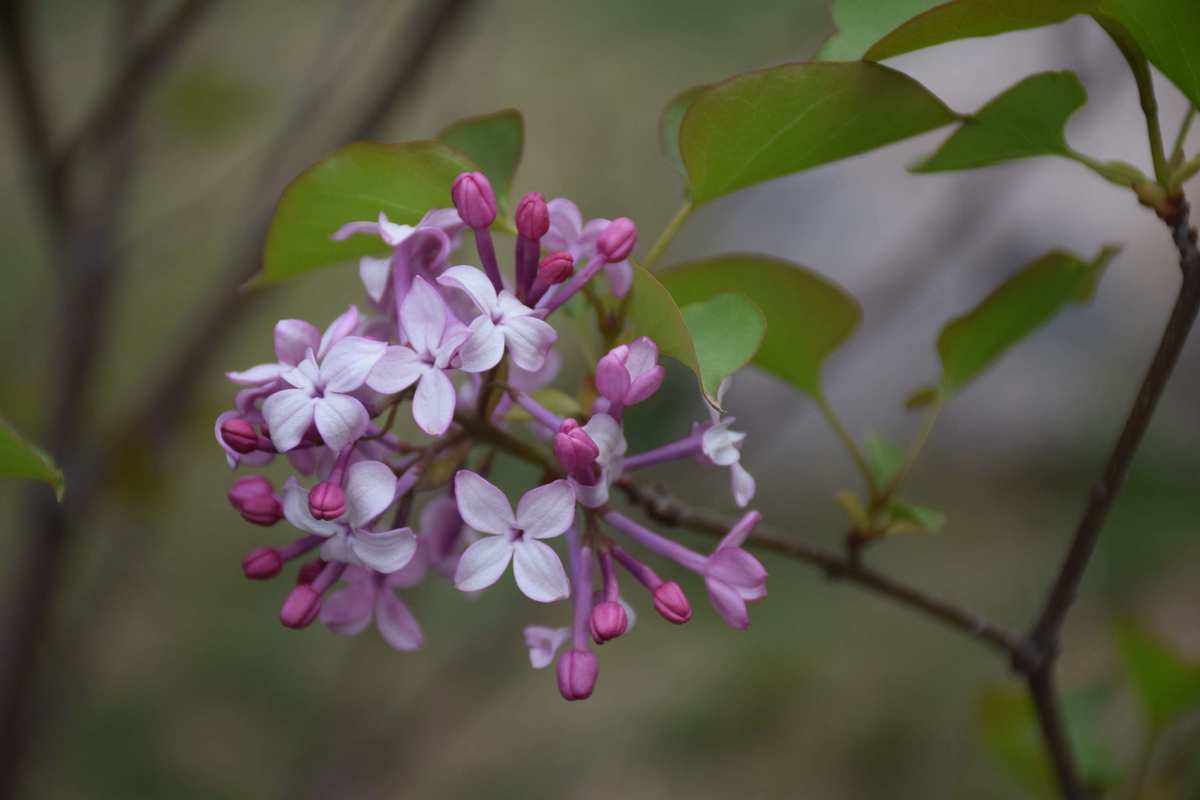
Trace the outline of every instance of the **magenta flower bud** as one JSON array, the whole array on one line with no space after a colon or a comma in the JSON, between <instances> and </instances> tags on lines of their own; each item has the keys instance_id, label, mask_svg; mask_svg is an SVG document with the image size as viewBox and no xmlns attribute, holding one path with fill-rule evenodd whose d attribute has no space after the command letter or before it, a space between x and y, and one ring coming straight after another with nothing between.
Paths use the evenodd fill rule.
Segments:
<instances>
[{"instance_id":1,"label":"magenta flower bud","mask_svg":"<svg viewBox=\"0 0 1200 800\"><path fill-rule=\"evenodd\" d=\"M235 417L227 420L221 425L221 435L227 445L235 451L241 454L251 453L258 449L258 434L250 423L244 419Z\"/></svg>"},{"instance_id":2,"label":"magenta flower bud","mask_svg":"<svg viewBox=\"0 0 1200 800\"><path fill-rule=\"evenodd\" d=\"M597 252L609 263L617 263L627 259L637 242L637 229L633 221L624 217L613 219L600 235L596 244Z\"/></svg>"},{"instance_id":3,"label":"magenta flower bud","mask_svg":"<svg viewBox=\"0 0 1200 800\"><path fill-rule=\"evenodd\" d=\"M564 282L574 274L574 260L570 253L561 251L548 254L540 262L538 270L538 279L543 283L549 286Z\"/></svg>"},{"instance_id":4,"label":"magenta flower bud","mask_svg":"<svg viewBox=\"0 0 1200 800\"><path fill-rule=\"evenodd\" d=\"M232 506L240 511L245 502L250 499L265 496L272 496L274 492L273 486L265 477L258 475L247 475L237 479L230 489L227 496Z\"/></svg>"},{"instance_id":5,"label":"magenta flower bud","mask_svg":"<svg viewBox=\"0 0 1200 800\"><path fill-rule=\"evenodd\" d=\"M319 483L309 492L308 501L309 511L317 520L335 520L346 512L346 497L342 488L334 482L326 480Z\"/></svg>"},{"instance_id":6,"label":"magenta flower bud","mask_svg":"<svg viewBox=\"0 0 1200 800\"><path fill-rule=\"evenodd\" d=\"M675 624L684 624L692 617L692 611L689 601L680 586L672 581L662 583L653 591L653 603L656 610L664 619Z\"/></svg>"},{"instance_id":7,"label":"magenta flower bud","mask_svg":"<svg viewBox=\"0 0 1200 800\"><path fill-rule=\"evenodd\" d=\"M272 495L261 495L245 500L239 509L240 514L246 521L256 525L267 527L274 525L284 517L281 503Z\"/></svg>"},{"instance_id":8,"label":"magenta flower bud","mask_svg":"<svg viewBox=\"0 0 1200 800\"><path fill-rule=\"evenodd\" d=\"M297 585L302 585L311 584L320 574L324 569L327 562L319 558L316 558L303 564L297 573L296 580Z\"/></svg>"},{"instance_id":9,"label":"magenta flower bud","mask_svg":"<svg viewBox=\"0 0 1200 800\"><path fill-rule=\"evenodd\" d=\"M272 578L279 574L282 568L283 562L279 552L272 548L260 547L249 552L242 560L242 567L245 577L252 580L263 580Z\"/></svg>"},{"instance_id":10,"label":"magenta flower bud","mask_svg":"<svg viewBox=\"0 0 1200 800\"><path fill-rule=\"evenodd\" d=\"M541 194L536 192L532 192L525 195L518 204L515 214L516 227L519 235L527 239L538 240L548 232L550 223L548 208L545 200Z\"/></svg>"},{"instance_id":11,"label":"magenta flower bud","mask_svg":"<svg viewBox=\"0 0 1200 800\"><path fill-rule=\"evenodd\" d=\"M587 650L569 649L559 659L556 666L558 688L564 699L570 701L587 699L593 691L598 675L598 662L595 654Z\"/></svg>"},{"instance_id":12,"label":"magenta flower bud","mask_svg":"<svg viewBox=\"0 0 1200 800\"><path fill-rule=\"evenodd\" d=\"M617 601L603 601L593 607L589 620L589 628L594 641L599 644L623 635L628 630L628 617L626 611Z\"/></svg>"},{"instance_id":13,"label":"magenta flower bud","mask_svg":"<svg viewBox=\"0 0 1200 800\"><path fill-rule=\"evenodd\" d=\"M454 182L451 191L452 201L461 219L471 228L480 229L490 227L497 214L497 204L494 192L486 176L479 172L461 173Z\"/></svg>"},{"instance_id":14,"label":"magenta flower bud","mask_svg":"<svg viewBox=\"0 0 1200 800\"><path fill-rule=\"evenodd\" d=\"M626 394L630 388L631 378L625 364L628 352L628 346L620 345L612 350L598 361L595 376L595 384L599 393L612 403L623 403Z\"/></svg>"},{"instance_id":15,"label":"magenta flower bud","mask_svg":"<svg viewBox=\"0 0 1200 800\"><path fill-rule=\"evenodd\" d=\"M595 462L599 456L599 447L574 419L567 419L562 423L553 443L555 454L563 468L577 480L586 485L594 485L596 480Z\"/></svg>"},{"instance_id":16,"label":"magenta flower bud","mask_svg":"<svg viewBox=\"0 0 1200 800\"><path fill-rule=\"evenodd\" d=\"M308 584L303 584L295 587L290 593L283 604L280 614L280 620L285 627L296 629L305 628L315 620L321 608L321 595Z\"/></svg>"}]
</instances>

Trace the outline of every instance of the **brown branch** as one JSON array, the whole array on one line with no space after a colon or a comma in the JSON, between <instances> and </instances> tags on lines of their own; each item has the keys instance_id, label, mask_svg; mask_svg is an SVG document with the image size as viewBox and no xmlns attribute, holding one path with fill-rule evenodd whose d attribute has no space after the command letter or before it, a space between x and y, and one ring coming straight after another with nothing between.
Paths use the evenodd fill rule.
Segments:
<instances>
[{"instance_id":1,"label":"brown branch","mask_svg":"<svg viewBox=\"0 0 1200 800\"><path fill-rule=\"evenodd\" d=\"M975 614L852 561L842 554L779 535L760 524L748 541L752 546L821 568L830 578L844 580L891 599L978 640L1007 657L1019 671L1032 664L1033 655L1021 637ZM736 520L720 513L691 508L663 492L640 485L626 476L615 483L631 503L641 507L649 517L663 524L684 527L713 536L724 536Z\"/></svg>"}]
</instances>

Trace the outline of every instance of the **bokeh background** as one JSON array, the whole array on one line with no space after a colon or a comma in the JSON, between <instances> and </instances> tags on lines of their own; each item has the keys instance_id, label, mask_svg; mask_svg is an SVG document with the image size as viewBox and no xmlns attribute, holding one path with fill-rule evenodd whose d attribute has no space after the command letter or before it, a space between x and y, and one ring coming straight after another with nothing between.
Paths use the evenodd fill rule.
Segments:
<instances>
[{"instance_id":1,"label":"bokeh background","mask_svg":"<svg viewBox=\"0 0 1200 800\"><path fill-rule=\"evenodd\" d=\"M136 422L148 433L104 474L81 476L104 486L64 548L63 578L37 642L36 718L19 796L30 798L630 797L1009 798L1023 791L978 737L982 690L1006 681L1006 665L974 643L804 566L768 556L771 594L745 634L725 629L705 607L688 626L673 629L646 612L632 635L603 649L598 691L588 703L563 703L551 672L530 670L519 629L530 621L557 625L565 610L533 606L505 582L470 602L445 584L427 585L411 601L429 639L422 654L394 654L371 632L347 640L316 626L298 634L275 622L285 583L251 584L239 572L243 552L280 534L243 524L222 496L231 479L211 435L212 420L233 395L221 372L264 360L274 319L295 315L323 324L360 296L354 267L329 269L241 300L221 291L238 266L253 208L276 197L285 180L336 146L340 128L389 76L370 64L414 43L404 30L429 3L263 1L216 4L159 79L133 125L131 168L113 248L119 270L79 408L80 450L108 444L168 370L196 371L195 390L169 400L178 416L164 434L153 415ZM1160 223L1128 196L1069 162L1043 158L969 173L915 177L903 169L947 135L939 131L868 155L741 192L700 209L678 236L665 261L750 249L802 262L843 284L864 303L864 325L825 370L829 396L855 431L904 439L916 428L901 399L937 374L936 331L1023 264L1056 246L1090 257L1107 241L1124 244L1091 305L1072 309L1011 354L948 408L908 494L949 514L942 535L891 540L871 552L872 563L1020 629L1033 615L1159 335L1178 280L1174 251ZM526 116L526 150L514 190L572 196L589 216L631 216L648 244L677 208L681 182L657 149L657 113L677 91L741 71L811 56L833 27L820 0L605 0L463 2L415 78L395 91L380 139L426 138L459 117L517 106ZM1190 345L1108 526L1067 629L1061 684L1103 695L1094 723L1112 764L1128 769L1140 747L1138 712L1114 648L1113 621L1134 620L1200 658L1200 347ZM0 123L0 410L23 430L46 442L64 361L57 323L66 305L52 264L59 246L44 221L9 82ZM1093 23L1076 22L907 55L893 63L966 112L1028 74L1045 69L1077 70L1091 97L1067 128L1071 143L1088 154L1149 166L1134 86L1117 52ZM743 461L759 479L758 508L787 535L835 545L846 524L831 496L856 478L807 399L765 375L748 375L736 382L729 404L749 434ZM73 131L109 84L129 25L124 3L55 1L29 4L37 78L49 94L55 131ZM26 484L0 482L0 578L12 588L28 567L32 535ZM684 466L660 474L689 498L730 509L724 475ZM194 365L171 360L216 303L231 309ZM684 430L692 384L678 371L652 423ZM1165 129L1172 134L1184 107L1178 92L1159 82ZM170 2L143 2L142 31L170 14ZM260 167L283 143L289 153L269 176ZM295 104L322 86L309 112L295 119Z\"/></svg>"}]
</instances>

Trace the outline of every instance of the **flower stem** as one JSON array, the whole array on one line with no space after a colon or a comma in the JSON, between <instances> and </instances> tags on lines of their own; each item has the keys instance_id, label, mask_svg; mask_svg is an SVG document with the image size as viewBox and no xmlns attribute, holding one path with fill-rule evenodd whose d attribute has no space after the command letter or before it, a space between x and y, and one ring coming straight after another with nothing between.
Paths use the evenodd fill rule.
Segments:
<instances>
[{"instance_id":1,"label":"flower stem","mask_svg":"<svg viewBox=\"0 0 1200 800\"><path fill-rule=\"evenodd\" d=\"M1149 143L1157 182L1166 189L1168 185L1168 171L1158 113L1158 107L1154 92L1150 69L1146 58L1132 38L1124 28L1101 17L1097 17L1097 21L1118 47L1130 68L1137 86L1141 105L1146 120Z\"/></svg>"},{"instance_id":2,"label":"flower stem","mask_svg":"<svg viewBox=\"0 0 1200 800\"><path fill-rule=\"evenodd\" d=\"M658 260L669 245L680 228L690 215L693 209L691 201L685 201L654 243L640 264L644 269L652 272Z\"/></svg>"},{"instance_id":3,"label":"flower stem","mask_svg":"<svg viewBox=\"0 0 1200 800\"><path fill-rule=\"evenodd\" d=\"M861 450L852 436L841 422L831 405L822 393L817 393L814 397L819 410L825 420L847 451L866 483L873 503L880 497L879 488Z\"/></svg>"},{"instance_id":4,"label":"flower stem","mask_svg":"<svg viewBox=\"0 0 1200 800\"><path fill-rule=\"evenodd\" d=\"M880 490L878 506L883 506L899 488L917 461L934 428L939 417L944 403L943 397L939 391L936 399L930 409L920 430L910 446L903 464L887 484Z\"/></svg>"}]
</instances>

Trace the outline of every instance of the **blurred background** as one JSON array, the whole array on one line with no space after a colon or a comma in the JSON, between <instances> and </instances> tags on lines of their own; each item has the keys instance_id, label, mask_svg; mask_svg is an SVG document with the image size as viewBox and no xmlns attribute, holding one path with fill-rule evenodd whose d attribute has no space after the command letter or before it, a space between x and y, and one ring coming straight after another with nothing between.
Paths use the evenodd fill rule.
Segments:
<instances>
[{"instance_id":1,"label":"blurred background","mask_svg":"<svg viewBox=\"0 0 1200 800\"><path fill-rule=\"evenodd\" d=\"M395 654L373 632L342 639L317 626L297 634L276 622L285 582L249 583L239 573L242 553L279 536L244 524L223 498L231 479L210 431L233 394L221 373L267 359L274 320L287 315L324 324L361 295L354 267L329 269L248 297L231 290L254 270L261 222L286 180L363 129L386 142L429 137L457 118L515 106L525 114L527 146L514 189L575 198L588 217L630 215L648 244L677 209L681 182L657 149L657 113L679 90L745 70L810 57L833 28L821 0L656 0L401 3L384 0L199 3L174 56L159 63L126 134L83 139L70 187L77 218L68 231L47 222L46 182L29 152L70 143L133 49L178 14L174 2L53 2L5 8L6 46L25 36L30 76L47 98L48 133L25 125L20 80L7 80L0 126L0 375L0 410L31 437L58 448L69 473L68 505L56 512L46 488L0 481L3 611L12 629L32 575L44 589L27 636L37 663L25 694L34 725L6 731L7 781L25 798L627 797L1006 798L1023 792L979 736L983 691L1006 681L1006 665L975 643L802 565L767 556L771 592L745 634L728 630L705 607L682 629L661 624L648 609L633 634L603 649L597 693L587 703L563 703L551 672L530 670L520 632L525 623L560 624L565 610L533 606L504 581L476 602L434 583L410 599L428 637L423 653ZM943 534L890 540L869 553L873 564L1018 629L1031 619L1153 350L1177 286L1176 254L1160 222L1127 195L1065 160L1039 159L967 173L914 177L903 170L947 135L939 131L868 155L741 192L704 207L684 227L664 261L750 249L802 262L845 286L864 303L864 325L826 367L828 394L854 430L904 440L916 428L901 399L937 375L936 332L1028 261L1057 246L1090 258L1106 241L1125 245L1090 306L1074 307L1006 358L948 408L907 495L948 512ZM1139 713L1114 648L1114 620L1133 620L1200 659L1200 346L1190 344L1105 532L1066 633L1061 686L1099 696L1094 727L1109 764L1128 772L1141 746ZM1115 48L1088 19L911 54L892 63L965 112L1036 70L1075 69L1091 96L1067 130L1080 151L1149 167L1135 87ZM743 461L759 480L758 508L786 534L835 546L846 524L831 495L856 483L851 467L805 397L762 374L741 377L727 399L748 437ZM660 473L686 497L730 510L725 473L685 467ZM676 371L663 403L631 424L687 429L692 383ZM1172 136L1185 107L1180 94L1159 82L1164 128ZM6 672L27 665L29 647L3 645ZM87 277L64 282L62 264L76 265Z\"/></svg>"}]
</instances>

